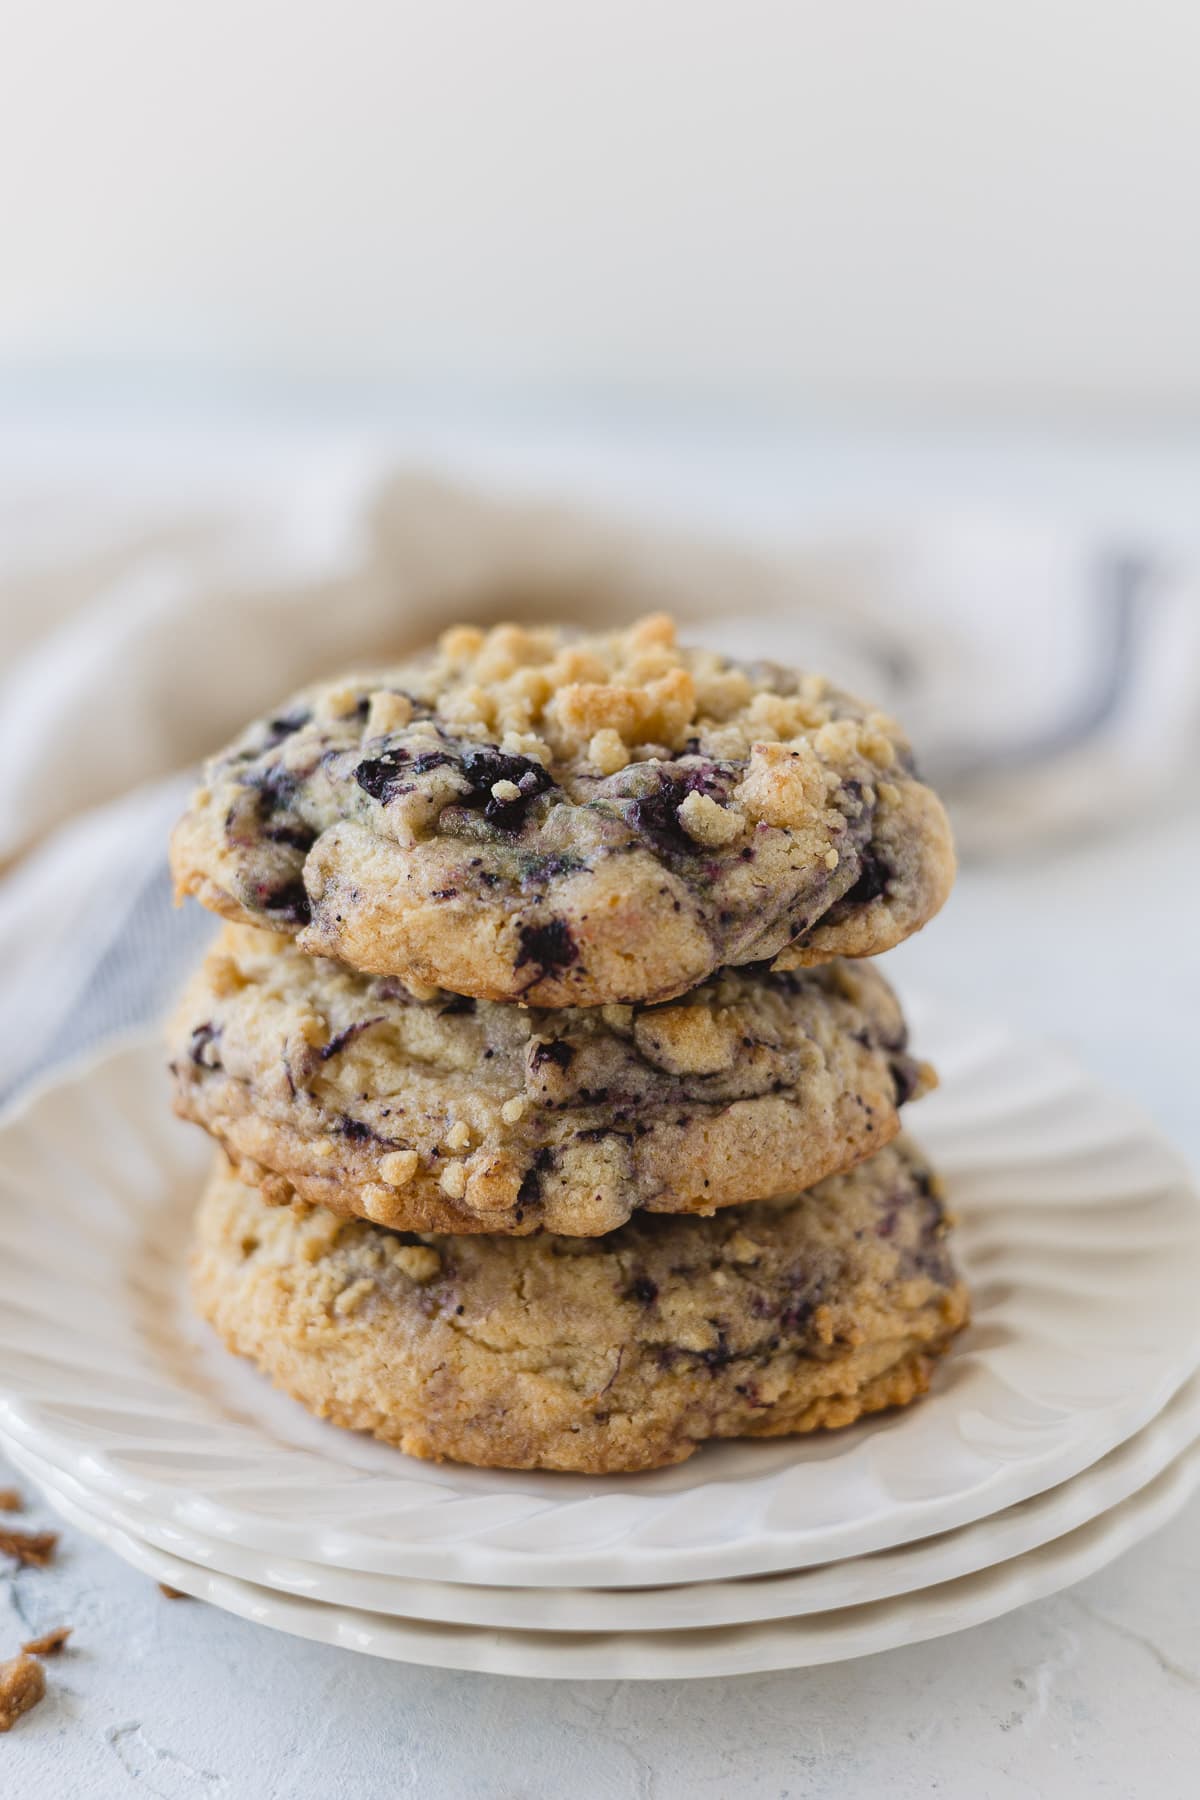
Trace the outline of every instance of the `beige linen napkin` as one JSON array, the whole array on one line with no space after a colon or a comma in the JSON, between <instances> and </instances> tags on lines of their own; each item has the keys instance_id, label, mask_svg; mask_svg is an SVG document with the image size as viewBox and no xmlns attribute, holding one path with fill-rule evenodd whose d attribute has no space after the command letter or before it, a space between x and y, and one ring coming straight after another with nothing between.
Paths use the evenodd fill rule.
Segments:
<instances>
[{"instance_id":1,"label":"beige linen napkin","mask_svg":"<svg viewBox=\"0 0 1200 1800\"><path fill-rule=\"evenodd\" d=\"M1082 830L1135 825L1157 808L1195 806L1188 780L1200 735L1200 608L1190 571L1042 525L961 516L916 520L903 533L865 531L766 551L598 517L561 505L499 499L366 459L351 469L315 466L304 480L238 481L215 493L122 484L117 470L103 489L0 492L0 866L0 976L6 1001L0 1043L0 1090L111 1026L148 1015L174 980L174 958L205 926L169 920L163 856L166 831L186 792L188 766L307 679L410 651L452 619L557 618L610 626L657 607L676 611L688 631L733 654L815 666L903 717L924 772L946 792L965 851L1032 853Z\"/></svg>"},{"instance_id":2,"label":"beige linen napkin","mask_svg":"<svg viewBox=\"0 0 1200 1800\"><path fill-rule=\"evenodd\" d=\"M817 666L904 717L927 773L948 791L968 851L1105 825L1167 801L1200 731L1200 606L1190 573L1041 526L957 517L916 523L902 534L866 532L770 552L624 524L563 507L490 498L420 474L367 470L315 497L311 484L140 517L128 494L108 512L75 496L47 498L22 534L0 534L0 864L11 861L70 817L150 779L188 766L301 682L345 667L384 660L420 645L452 618L557 617L603 626L664 606L723 649Z\"/></svg>"},{"instance_id":3,"label":"beige linen napkin","mask_svg":"<svg viewBox=\"0 0 1200 1800\"><path fill-rule=\"evenodd\" d=\"M280 503L179 515L146 528L118 514L108 532L93 517L85 534L67 506L46 509L40 541L0 570L0 862L10 860L67 818L142 781L189 765L302 682L358 664L377 662L418 647L456 616L485 622L513 615L612 624L667 606L689 619L780 610L796 602L806 575L745 551L637 531L549 506L498 502L415 473L365 483L315 544L292 509ZM833 586L815 583L804 599L814 610L831 605ZM52 536L60 548L57 562L44 541Z\"/></svg>"}]
</instances>

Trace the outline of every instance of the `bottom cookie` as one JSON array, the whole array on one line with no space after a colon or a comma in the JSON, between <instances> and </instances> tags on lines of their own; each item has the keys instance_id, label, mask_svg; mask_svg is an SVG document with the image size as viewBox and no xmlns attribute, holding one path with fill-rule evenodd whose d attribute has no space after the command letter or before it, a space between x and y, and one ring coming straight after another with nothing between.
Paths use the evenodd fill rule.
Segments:
<instances>
[{"instance_id":1,"label":"bottom cookie","mask_svg":"<svg viewBox=\"0 0 1200 1800\"><path fill-rule=\"evenodd\" d=\"M947 1219L930 1168L912 1144L902 1139L859 1167L793 1198L755 1203L703 1218L645 1215L601 1238L416 1235L343 1218L315 1206L271 1206L221 1164L205 1192L194 1227L193 1284L197 1305L232 1350L249 1357L282 1388L324 1419L370 1432L415 1456L492 1466L598 1473L631 1471L682 1462L706 1438L785 1435L849 1423L863 1414L910 1402L927 1388L932 1361L967 1320L967 1293L947 1250Z\"/></svg>"}]
</instances>

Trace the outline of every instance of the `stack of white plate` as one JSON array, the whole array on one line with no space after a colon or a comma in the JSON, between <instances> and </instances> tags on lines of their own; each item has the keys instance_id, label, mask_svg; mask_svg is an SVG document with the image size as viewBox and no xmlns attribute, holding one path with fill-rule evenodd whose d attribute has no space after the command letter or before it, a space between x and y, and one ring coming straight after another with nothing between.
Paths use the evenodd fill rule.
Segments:
<instances>
[{"instance_id":1,"label":"stack of white plate","mask_svg":"<svg viewBox=\"0 0 1200 1800\"><path fill-rule=\"evenodd\" d=\"M191 1317L184 1292L188 1213L210 1156L201 1134L171 1119L158 1045L130 1042L40 1092L0 1129L0 1446L69 1520L160 1580L269 1626L398 1660L531 1676L644 1678L742 1673L832 1661L935 1636L991 1618L1091 1573L1174 1514L1200 1482L1200 1201L1182 1164L1134 1109L1100 1091L1056 1052L916 1006L917 1040L940 1068L944 1086L913 1115L918 1134L947 1177L961 1257L974 1290L974 1322L941 1367L931 1397L906 1412L814 1438L707 1446L681 1467L636 1477L583 1478L430 1465L313 1420L224 1352Z\"/></svg>"}]
</instances>

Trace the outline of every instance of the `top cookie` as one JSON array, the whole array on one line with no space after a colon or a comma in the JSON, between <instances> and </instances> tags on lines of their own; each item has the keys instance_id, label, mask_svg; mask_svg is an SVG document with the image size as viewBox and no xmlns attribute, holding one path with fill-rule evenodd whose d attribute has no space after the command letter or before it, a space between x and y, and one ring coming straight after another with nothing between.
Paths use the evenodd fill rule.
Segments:
<instances>
[{"instance_id":1,"label":"top cookie","mask_svg":"<svg viewBox=\"0 0 1200 1800\"><path fill-rule=\"evenodd\" d=\"M954 875L949 823L937 797L915 777L908 745L897 725L814 676L677 646L672 621L655 616L612 636L576 637L555 629L451 629L432 653L401 667L309 688L216 757L171 841L176 886L227 917L296 934L301 947L361 969L480 998L558 1007L663 1000L684 993L720 968L786 955L788 967L882 952L922 926L943 904Z\"/></svg>"}]
</instances>

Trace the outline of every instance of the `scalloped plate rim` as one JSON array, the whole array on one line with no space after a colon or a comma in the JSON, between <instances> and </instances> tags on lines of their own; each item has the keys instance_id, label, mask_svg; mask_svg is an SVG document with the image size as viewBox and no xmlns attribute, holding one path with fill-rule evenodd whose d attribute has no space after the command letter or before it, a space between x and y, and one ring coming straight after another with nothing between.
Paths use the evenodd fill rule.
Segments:
<instances>
[{"instance_id":1,"label":"scalloped plate rim","mask_svg":"<svg viewBox=\"0 0 1200 1800\"><path fill-rule=\"evenodd\" d=\"M943 1637L989 1622L1085 1580L1171 1522L1200 1488L1200 1444L1193 1444L1141 1490L1066 1536L971 1574L884 1601L760 1623L658 1633L557 1633L412 1621L285 1594L228 1576L217 1575L122 1532L106 1520L56 1493L52 1502L65 1519L134 1567L164 1583L265 1628L392 1661L522 1679L581 1680L682 1680L760 1674L842 1662ZM822 1628L842 1637L821 1643Z\"/></svg>"},{"instance_id":2,"label":"scalloped plate rim","mask_svg":"<svg viewBox=\"0 0 1200 1800\"><path fill-rule=\"evenodd\" d=\"M397 1576L416 1574L483 1585L616 1586L722 1579L859 1554L949 1530L1071 1478L1144 1426L1170 1399L1200 1360L1200 1324L1187 1349L1109 1417L1109 1426L1064 1452L1056 1443L1014 1465L995 1458L988 1474L951 1498L911 1499L845 1527L825 1527L817 1540L803 1525L755 1526L755 1540L708 1545L633 1544L626 1529L621 1544L525 1548L488 1540L476 1521L474 1537L403 1545L355 1535L352 1527L334 1527L246 1511L214 1495L203 1496L121 1470L104 1445L66 1443L42 1403L0 1394L0 1428L53 1466L84 1475L94 1486L142 1504L152 1492L165 1514L189 1529L200 1528L246 1546ZM157 1052L156 1037L142 1031L122 1034L34 1085L0 1116L0 1164L5 1133L76 1084L86 1083L119 1062ZM947 1030L993 1040L989 1056L1039 1052L1001 1025L967 1020L953 1008L936 1005ZM1141 1110L1118 1096L1123 1116L1146 1144L1169 1157L1173 1179L1195 1200L1187 1169ZM436 1465L414 1463L403 1478L422 1489L420 1506L428 1510L431 1490L446 1482ZM1109 1098L1057 1045L1046 1047L1055 1066L1075 1069L1082 1089L1097 1098ZM619 1476L604 1494L568 1500L573 1508L599 1498L646 1504ZM370 1478L339 1464L336 1477L346 1495ZM556 1502L543 1500L524 1508L525 1519L544 1519ZM692 1488L718 1493L730 1483L714 1471L712 1480ZM275 1459L314 1454L288 1446L272 1449ZM495 1471L495 1492L503 1492L504 1471ZM435 1504L464 1498L444 1491ZM471 1493L468 1502L477 1513L482 1495ZM669 1505L678 1493L650 1496ZM491 1530L503 1532L513 1523L509 1518Z\"/></svg>"},{"instance_id":3,"label":"scalloped plate rim","mask_svg":"<svg viewBox=\"0 0 1200 1800\"><path fill-rule=\"evenodd\" d=\"M505 1630L530 1629L502 1609L552 1605L555 1617L536 1626L538 1632L660 1632L733 1627L796 1618L904 1597L1015 1559L1095 1521L1151 1484L1200 1441L1200 1375L1194 1375L1160 1416L1097 1464L1025 1503L1027 1519L1016 1519L1022 1508L1010 1508L933 1539L921 1539L864 1557L753 1578L640 1589L494 1588L365 1574L253 1552L189 1531L187 1545L164 1541L173 1535L151 1516L133 1518L62 1471L22 1449L13 1455L43 1490L107 1519L114 1529L211 1572L313 1602L426 1622ZM654 1607L671 1608L682 1599L698 1612L711 1601L720 1616L650 1618ZM956 1539L955 1575L925 1579L922 1571ZM338 1578L349 1573L355 1583L378 1583L380 1591L369 1601L337 1590ZM835 1593L814 1603L802 1589L814 1580ZM264 1567L253 1573L236 1563L258 1556ZM869 1592L872 1574L885 1576L881 1591ZM838 1579L859 1590L836 1595ZM1011 1540L994 1555L999 1533ZM491 1616L469 1616L472 1605ZM570 1617L573 1606L588 1616ZM291 1581L277 1578L282 1567Z\"/></svg>"}]
</instances>

